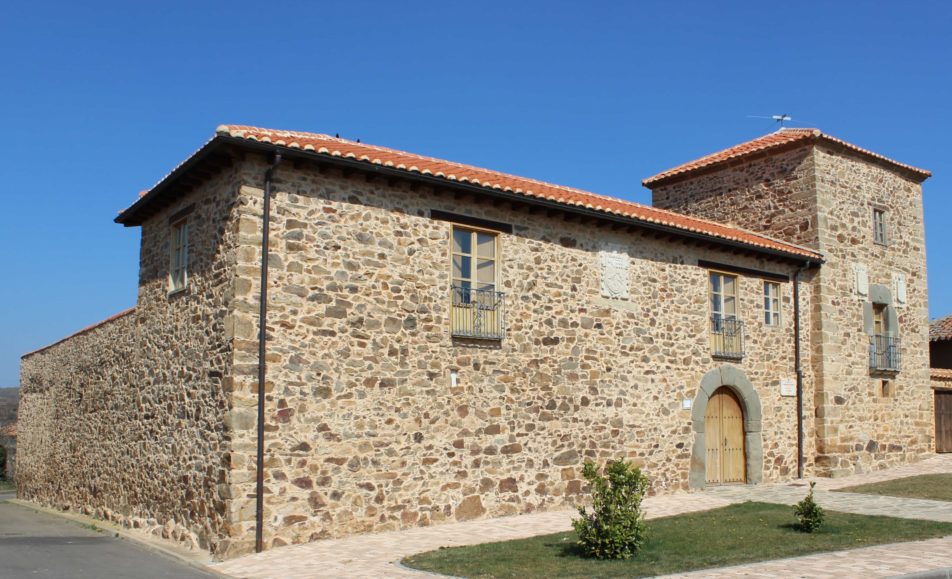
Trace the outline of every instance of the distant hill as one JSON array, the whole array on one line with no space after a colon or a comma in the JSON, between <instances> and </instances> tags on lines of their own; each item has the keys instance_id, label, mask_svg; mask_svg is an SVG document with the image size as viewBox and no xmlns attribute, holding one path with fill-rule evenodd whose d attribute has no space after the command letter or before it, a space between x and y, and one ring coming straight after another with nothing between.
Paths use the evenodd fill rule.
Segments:
<instances>
[{"instance_id":1,"label":"distant hill","mask_svg":"<svg viewBox=\"0 0 952 579\"><path fill-rule=\"evenodd\" d=\"M6 388L0 388L0 426L16 420L18 402L19 400L19 390L15 387L10 387Z\"/></svg>"}]
</instances>

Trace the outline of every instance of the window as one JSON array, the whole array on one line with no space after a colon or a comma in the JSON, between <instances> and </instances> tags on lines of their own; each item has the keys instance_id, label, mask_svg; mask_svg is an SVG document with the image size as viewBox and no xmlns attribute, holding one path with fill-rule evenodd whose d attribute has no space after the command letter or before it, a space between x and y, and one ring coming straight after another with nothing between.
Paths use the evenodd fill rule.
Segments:
<instances>
[{"instance_id":1,"label":"window","mask_svg":"<svg viewBox=\"0 0 952 579\"><path fill-rule=\"evenodd\" d=\"M171 224L171 230L170 259L169 282L169 292L171 293L180 291L185 289L187 282L188 251L189 247L188 236L188 219L183 219Z\"/></svg>"},{"instance_id":2,"label":"window","mask_svg":"<svg viewBox=\"0 0 952 579\"><path fill-rule=\"evenodd\" d=\"M711 331L710 338L712 353L715 357L737 359L743 358L744 354L743 341L743 323L737 319L737 276L716 272L710 272L711 315Z\"/></svg>"},{"instance_id":3,"label":"window","mask_svg":"<svg viewBox=\"0 0 952 579\"><path fill-rule=\"evenodd\" d=\"M896 334L895 319L895 312L890 313L891 308L888 304L872 303L872 310L871 330L869 350L869 366L871 370L879 371L898 372L900 368L901 357L900 340Z\"/></svg>"},{"instance_id":4,"label":"window","mask_svg":"<svg viewBox=\"0 0 952 579\"><path fill-rule=\"evenodd\" d=\"M764 281L764 323L768 326L780 326L780 284L776 282Z\"/></svg>"},{"instance_id":5,"label":"window","mask_svg":"<svg viewBox=\"0 0 952 579\"><path fill-rule=\"evenodd\" d=\"M873 208L873 215L874 242L883 245L887 245L887 236L886 213L884 209Z\"/></svg>"},{"instance_id":6,"label":"window","mask_svg":"<svg viewBox=\"0 0 952 579\"><path fill-rule=\"evenodd\" d=\"M710 273L711 293L712 315L716 317L725 318L732 318L736 317L736 284L737 280L736 276L714 272Z\"/></svg>"},{"instance_id":7,"label":"window","mask_svg":"<svg viewBox=\"0 0 952 579\"><path fill-rule=\"evenodd\" d=\"M451 281L452 287L452 308L451 331L454 336L474 338L501 339L503 335L503 294L497 291L498 279L498 233L453 226L452 231Z\"/></svg>"},{"instance_id":8,"label":"window","mask_svg":"<svg viewBox=\"0 0 952 579\"><path fill-rule=\"evenodd\" d=\"M884 304L873 304L873 335L885 335L886 331L885 313L886 307Z\"/></svg>"}]
</instances>

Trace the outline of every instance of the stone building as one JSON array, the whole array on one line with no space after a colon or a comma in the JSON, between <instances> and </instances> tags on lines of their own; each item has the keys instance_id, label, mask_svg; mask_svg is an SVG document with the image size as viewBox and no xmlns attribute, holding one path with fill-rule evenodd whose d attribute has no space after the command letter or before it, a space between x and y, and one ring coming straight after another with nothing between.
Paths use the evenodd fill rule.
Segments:
<instances>
[{"instance_id":1,"label":"stone building","mask_svg":"<svg viewBox=\"0 0 952 579\"><path fill-rule=\"evenodd\" d=\"M935 422L936 438L935 443L937 452L952 452L952 314L929 322L929 346L932 386L935 398Z\"/></svg>"},{"instance_id":2,"label":"stone building","mask_svg":"<svg viewBox=\"0 0 952 579\"><path fill-rule=\"evenodd\" d=\"M14 481L16 477L16 441L17 431L16 422L0 427L0 446L3 450L3 464L0 464L0 477L7 481Z\"/></svg>"},{"instance_id":3,"label":"stone building","mask_svg":"<svg viewBox=\"0 0 952 579\"><path fill-rule=\"evenodd\" d=\"M254 550L257 530L264 548L337 536L554 508L579 500L583 462L629 459L648 471L654 493L674 492L721 484L787 480L802 475L836 476L911 461L933 451L933 400L929 386L926 279L921 184L930 174L814 131L783 130L649 178L655 207L325 135L222 125L213 138L116 219L143 232L137 307L22 358L19 493L22 498L93 514L229 557Z\"/></svg>"}]
</instances>

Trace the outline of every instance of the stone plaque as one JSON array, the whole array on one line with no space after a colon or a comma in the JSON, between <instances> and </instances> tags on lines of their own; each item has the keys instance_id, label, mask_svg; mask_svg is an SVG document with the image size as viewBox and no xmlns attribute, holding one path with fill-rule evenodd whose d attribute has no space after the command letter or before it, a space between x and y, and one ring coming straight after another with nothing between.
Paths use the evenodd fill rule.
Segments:
<instances>
[{"instance_id":1,"label":"stone plaque","mask_svg":"<svg viewBox=\"0 0 952 579\"><path fill-rule=\"evenodd\" d=\"M788 397L792 397L796 396L796 381L793 379L780 379L780 390L781 396Z\"/></svg>"},{"instance_id":2,"label":"stone plaque","mask_svg":"<svg viewBox=\"0 0 952 579\"><path fill-rule=\"evenodd\" d=\"M607 249L600 252L601 266L601 294L606 297L614 299L629 299L629 262L627 254L619 249Z\"/></svg>"}]
</instances>

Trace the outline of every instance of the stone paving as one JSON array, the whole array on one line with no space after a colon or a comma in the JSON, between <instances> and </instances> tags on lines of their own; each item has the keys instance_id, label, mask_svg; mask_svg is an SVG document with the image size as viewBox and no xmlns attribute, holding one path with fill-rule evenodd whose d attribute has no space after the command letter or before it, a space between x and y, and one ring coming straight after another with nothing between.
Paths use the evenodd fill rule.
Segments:
<instances>
[{"instance_id":1,"label":"stone paving","mask_svg":"<svg viewBox=\"0 0 952 579\"><path fill-rule=\"evenodd\" d=\"M446 546L457 546L514 539L568 530L575 511L558 511L417 528L401 531L357 536L285 547L215 565L215 569L238 578L258 579L275 578L299 579L322 577L424 577L430 575L401 567L396 563L405 556ZM947 567L952 561L952 536L933 540L886 545L722 568L680 575L690 577L886 577ZM816 501L826 508L845 512L915 518L952 522L952 503L911 499L889 498L831 491L838 488L923 474L952 473L952 455L936 455L924 461L894 469L836 479L817 479ZM806 481L771 485L719 487L699 493L685 493L647 498L644 503L647 519L715 508L747 500L791 504L804 497L808 488Z\"/></svg>"}]
</instances>

